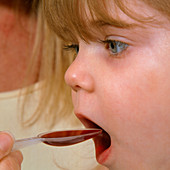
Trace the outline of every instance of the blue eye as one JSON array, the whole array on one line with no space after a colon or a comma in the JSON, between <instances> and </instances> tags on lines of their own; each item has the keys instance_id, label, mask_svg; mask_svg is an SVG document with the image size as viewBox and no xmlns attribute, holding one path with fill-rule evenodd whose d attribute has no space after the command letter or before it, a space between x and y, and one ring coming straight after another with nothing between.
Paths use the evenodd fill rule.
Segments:
<instances>
[{"instance_id":1,"label":"blue eye","mask_svg":"<svg viewBox=\"0 0 170 170\"><path fill-rule=\"evenodd\" d=\"M79 50L79 46L77 44L74 48L76 53L78 54Z\"/></svg>"},{"instance_id":2,"label":"blue eye","mask_svg":"<svg viewBox=\"0 0 170 170\"><path fill-rule=\"evenodd\" d=\"M112 54L115 55L120 53L128 47L128 44L124 43L120 41L112 40L104 40L106 41L101 41L105 44L105 48L111 51Z\"/></svg>"},{"instance_id":3,"label":"blue eye","mask_svg":"<svg viewBox=\"0 0 170 170\"><path fill-rule=\"evenodd\" d=\"M79 46L75 44L70 44L72 45L68 45L64 46L64 49L69 50L73 50L77 55L79 51Z\"/></svg>"}]
</instances>

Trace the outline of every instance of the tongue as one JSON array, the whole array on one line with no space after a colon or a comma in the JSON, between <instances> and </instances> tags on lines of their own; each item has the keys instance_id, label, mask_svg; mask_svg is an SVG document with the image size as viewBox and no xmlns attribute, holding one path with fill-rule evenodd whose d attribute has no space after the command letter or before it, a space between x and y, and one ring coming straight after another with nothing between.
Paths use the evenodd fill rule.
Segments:
<instances>
[{"instance_id":1,"label":"tongue","mask_svg":"<svg viewBox=\"0 0 170 170\"><path fill-rule=\"evenodd\" d=\"M99 155L103 152L108 148L110 147L111 143L110 136L104 131L102 134L94 138L95 145L96 149L96 155L98 158L98 154Z\"/></svg>"}]
</instances>

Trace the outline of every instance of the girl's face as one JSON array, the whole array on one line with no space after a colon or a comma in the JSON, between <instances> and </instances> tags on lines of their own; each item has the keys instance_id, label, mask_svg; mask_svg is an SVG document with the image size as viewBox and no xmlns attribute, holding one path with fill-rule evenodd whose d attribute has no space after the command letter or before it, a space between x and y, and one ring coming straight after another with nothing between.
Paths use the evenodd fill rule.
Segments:
<instances>
[{"instance_id":1,"label":"girl's face","mask_svg":"<svg viewBox=\"0 0 170 170\"><path fill-rule=\"evenodd\" d=\"M106 24L102 26L103 33L95 31L99 38L94 41L87 43L80 38L78 44L72 46L79 50L76 58L67 71L65 75L66 82L71 86L75 114L83 123L87 127L100 127L105 131L103 135L95 139L96 155L97 161L111 169L128 170L148 169L146 170L166 169L170 169L170 90L170 30L167 29L170 25L169 21L152 9L145 5L134 6L138 12L150 16L155 16L164 23L158 27L154 27L150 24L140 27L143 25L129 18L124 14L120 12L120 18L125 21L131 23L136 23L139 25L125 29L117 28ZM114 8L109 10L112 16L115 16ZM89 29L93 27L89 25Z\"/></svg>"}]
</instances>

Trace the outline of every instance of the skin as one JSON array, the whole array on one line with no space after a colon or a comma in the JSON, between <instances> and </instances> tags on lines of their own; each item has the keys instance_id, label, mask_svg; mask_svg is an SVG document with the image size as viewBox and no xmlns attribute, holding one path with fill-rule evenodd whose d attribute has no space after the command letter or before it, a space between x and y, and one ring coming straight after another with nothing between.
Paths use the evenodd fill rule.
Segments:
<instances>
[{"instance_id":1,"label":"skin","mask_svg":"<svg viewBox=\"0 0 170 170\"><path fill-rule=\"evenodd\" d=\"M23 11L19 11L18 16L17 16L13 6L13 1L3 1L1 2L0 3L0 40L1 38L0 45L0 61L1 59L0 66L0 92L15 90L20 88L23 87L23 83L25 79L27 68L30 61L33 41L34 41L34 37L33 39L35 33L36 21L34 17L30 17L29 14L24 13L24 9ZM29 85L34 83L35 81L36 83L38 73L38 69L33 72L33 73L34 74L29 77L29 81L24 85ZM38 61L37 63L37 69L38 67Z\"/></svg>"},{"instance_id":2,"label":"skin","mask_svg":"<svg viewBox=\"0 0 170 170\"><path fill-rule=\"evenodd\" d=\"M137 27L130 29L122 29L104 25L102 34L96 30L99 39L102 40L108 39L122 41L130 45L117 56L113 55L111 51L102 43L97 40L87 43L80 39L78 40L79 50L77 56L66 72L65 77L66 82L72 89L72 95L75 114L81 119L86 118L92 121L104 129L111 136L111 146L108 153L103 157L97 157L98 162L113 170L166 170L170 169L170 84L170 30L168 30L170 23L165 17L153 9L144 4L136 5L132 5L133 9L143 14L143 12L150 16L155 16L163 23L157 27L149 24L142 28L142 24ZM120 11L120 18L131 23L137 23L137 21L131 19ZM113 4L108 4L110 15L115 16ZM88 27L92 29L93 26Z\"/></svg>"},{"instance_id":3,"label":"skin","mask_svg":"<svg viewBox=\"0 0 170 170\"><path fill-rule=\"evenodd\" d=\"M29 22L36 23L35 19L30 17L22 11L19 11L19 18L17 18L16 14L13 7L13 1L6 1L2 0L0 3L0 48L0 92L11 91L23 87L23 82L25 77L26 69L27 69L31 54L33 38L32 37L31 41L29 35L33 35L31 36L34 37L35 27L36 24L30 26ZM21 151L11 151L14 143L14 138L8 133L4 132L0 132L0 170L21 170L21 165L23 158ZM34 71L35 75L31 76L30 80L29 80L27 85L34 83L37 75Z\"/></svg>"},{"instance_id":4,"label":"skin","mask_svg":"<svg viewBox=\"0 0 170 170\"><path fill-rule=\"evenodd\" d=\"M12 147L14 142L14 138L11 135L11 134L4 132L0 132L0 169L3 170L20 170L21 168L21 164L23 160L23 157L21 152L19 151L15 151L11 152Z\"/></svg>"}]
</instances>

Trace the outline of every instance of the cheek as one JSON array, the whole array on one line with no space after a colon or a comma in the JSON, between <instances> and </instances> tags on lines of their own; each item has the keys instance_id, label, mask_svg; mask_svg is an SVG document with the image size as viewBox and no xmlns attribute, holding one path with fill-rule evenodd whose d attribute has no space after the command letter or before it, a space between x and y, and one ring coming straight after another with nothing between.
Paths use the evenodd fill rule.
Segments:
<instances>
[{"instance_id":1,"label":"cheek","mask_svg":"<svg viewBox=\"0 0 170 170\"><path fill-rule=\"evenodd\" d=\"M124 80L121 79L121 83L117 83L110 88L109 92L105 88L105 96L102 97L100 105L102 105L101 110L102 115L101 116L104 121L103 125L108 133L110 134L113 142L113 150L115 150L115 153L119 153L118 157L123 154L124 158L120 158L121 160L129 158L130 159L138 159L140 156L139 160L146 158L148 162L154 160L158 162L160 157L169 157L170 153L170 108L168 103L169 97L168 98L170 92L164 89L156 76L152 73L145 77L143 77L138 75L136 78L133 76L127 80L124 76ZM166 96L161 94L166 91Z\"/></svg>"},{"instance_id":2,"label":"cheek","mask_svg":"<svg viewBox=\"0 0 170 170\"><path fill-rule=\"evenodd\" d=\"M166 70L163 66L149 63L138 65L136 67L132 66L131 69L126 69L126 71L118 72L114 74L113 78L110 76L106 78L112 83L104 83L102 91L105 96L100 96L102 105L101 109L105 114L102 115L104 120L106 120L105 125L115 138L120 141L125 141L128 143L132 143L134 142L142 146L148 143L148 147L157 141L159 143L163 144L162 139L166 142L170 139L169 131L170 127L170 96L170 82L168 74L168 66Z\"/></svg>"}]
</instances>

